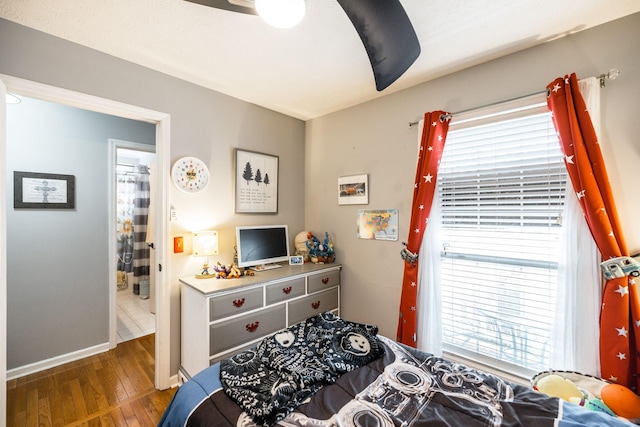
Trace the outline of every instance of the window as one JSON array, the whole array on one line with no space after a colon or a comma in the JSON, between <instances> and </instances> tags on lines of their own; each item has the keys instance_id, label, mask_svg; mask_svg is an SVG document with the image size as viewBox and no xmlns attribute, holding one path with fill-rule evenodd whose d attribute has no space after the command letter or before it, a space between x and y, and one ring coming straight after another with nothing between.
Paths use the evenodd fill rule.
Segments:
<instances>
[{"instance_id":1,"label":"window","mask_svg":"<svg viewBox=\"0 0 640 427\"><path fill-rule=\"evenodd\" d=\"M442 213L441 250L443 345L447 352L506 371L527 376L548 368L551 331L554 320L557 268L561 230L561 218L567 176L557 136L543 97L538 95L536 102L527 99L463 117L457 116L452 120L439 170L438 195Z\"/></svg>"}]
</instances>

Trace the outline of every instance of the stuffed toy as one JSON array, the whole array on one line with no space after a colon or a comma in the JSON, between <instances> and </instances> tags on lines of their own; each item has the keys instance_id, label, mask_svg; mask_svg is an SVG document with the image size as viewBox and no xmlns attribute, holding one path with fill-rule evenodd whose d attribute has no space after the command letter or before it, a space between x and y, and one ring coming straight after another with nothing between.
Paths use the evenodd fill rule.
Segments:
<instances>
[{"instance_id":1,"label":"stuffed toy","mask_svg":"<svg viewBox=\"0 0 640 427\"><path fill-rule=\"evenodd\" d=\"M612 416L617 416L601 399L595 398L590 399L586 398L580 398L572 397L569 401L578 405L597 412L602 412Z\"/></svg>"},{"instance_id":2,"label":"stuffed toy","mask_svg":"<svg viewBox=\"0 0 640 427\"><path fill-rule=\"evenodd\" d=\"M624 418L633 422L640 420L640 397L628 388L618 384L611 383L604 386L600 391L599 396L595 396L585 391L580 390L572 381L556 374L550 374L539 379L535 385L534 388L553 397L557 397L569 402L579 405L594 411L606 413L612 416Z\"/></svg>"},{"instance_id":3,"label":"stuffed toy","mask_svg":"<svg viewBox=\"0 0 640 427\"><path fill-rule=\"evenodd\" d=\"M556 374L552 374L545 376L537 381L536 389L550 396L560 398L566 401L570 401L570 399L575 398L580 399L585 398L583 394L573 382Z\"/></svg>"},{"instance_id":4,"label":"stuffed toy","mask_svg":"<svg viewBox=\"0 0 640 427\"><path fill-rule=\"evenodd\" d=\"M615 384L611 383L603 387L601 391L601 398L606 405L618 416L631 420L640 419L640 397L628 388L619 384Z\"/></svg>"}]
</instances>

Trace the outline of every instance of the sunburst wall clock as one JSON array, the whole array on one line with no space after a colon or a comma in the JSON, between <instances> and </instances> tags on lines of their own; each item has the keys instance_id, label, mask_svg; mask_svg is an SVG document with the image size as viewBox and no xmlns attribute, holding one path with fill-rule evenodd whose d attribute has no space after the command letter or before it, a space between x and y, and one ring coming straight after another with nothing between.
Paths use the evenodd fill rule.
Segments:
<instances>
[{"instance_id":1,"label":"sunburst wall clock","mask_svg":"<svg viewBox=\"0 0 640 427\"><path fill-rule=\"evenodd\" d=\"M184 157L177 160L173 165L171 173L172 179L177 188L187 193L196 193L205 189L209 181L209 171L206 165L200 160L194 157Z\"/></svg>"}]
</instances>

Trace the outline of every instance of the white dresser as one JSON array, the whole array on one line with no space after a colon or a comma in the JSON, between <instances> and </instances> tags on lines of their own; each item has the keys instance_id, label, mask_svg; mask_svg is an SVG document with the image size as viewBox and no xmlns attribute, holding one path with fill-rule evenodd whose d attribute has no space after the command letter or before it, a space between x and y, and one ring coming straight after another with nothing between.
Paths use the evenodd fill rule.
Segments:
<instances>
[{"instance_id":1,"label":"white dresser","mask_svg":"<svg viewBox=\"0 0 640 427\"><path fill-rule=\"evenodd\" d=\"M197 279L193 277L181 278L181 374L187 379L214 363L254 344L265 336L324 311L332 311L339 315L340 303L340 264L303 264L257 272L253 275L234 279Z\"/></svg>"}]
</instances>

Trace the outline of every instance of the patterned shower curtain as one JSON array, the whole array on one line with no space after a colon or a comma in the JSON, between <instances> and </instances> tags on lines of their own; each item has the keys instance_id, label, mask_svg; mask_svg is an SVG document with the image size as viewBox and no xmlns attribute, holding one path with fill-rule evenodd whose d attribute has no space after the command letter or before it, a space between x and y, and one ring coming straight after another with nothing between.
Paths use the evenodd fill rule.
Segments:
<instances>
[{"instance_id":1,"label":"patterned shower curtain","mask_svg":"<svg viewBox=\"0 0 640 427\"><path fill-rule=\"evenodd\" d=\"M136 187L134 203L133 232L133 294L140 295L140 282L149 279L149 248L146 241L149 209L150 201L150 174L148 166L139 166L139 173L136 178Z\"/></svg>"},{"instance_id":2,"label":"patterned shower curtain","mask_svg":"<svg viewBox=\"0 0 640 427\"><path fill-rule=\"evenodd\" d=\"M135 196L135 179L131 171L124 166L118 170L117 181L117 222L118 226L117 233L117 254L118 258L117 265L117 271L130 274L133 270L133 207ZM126 279L121 287L119 282L119 288L123 289L127 287Z\"/></svg>"}]
</instances>

